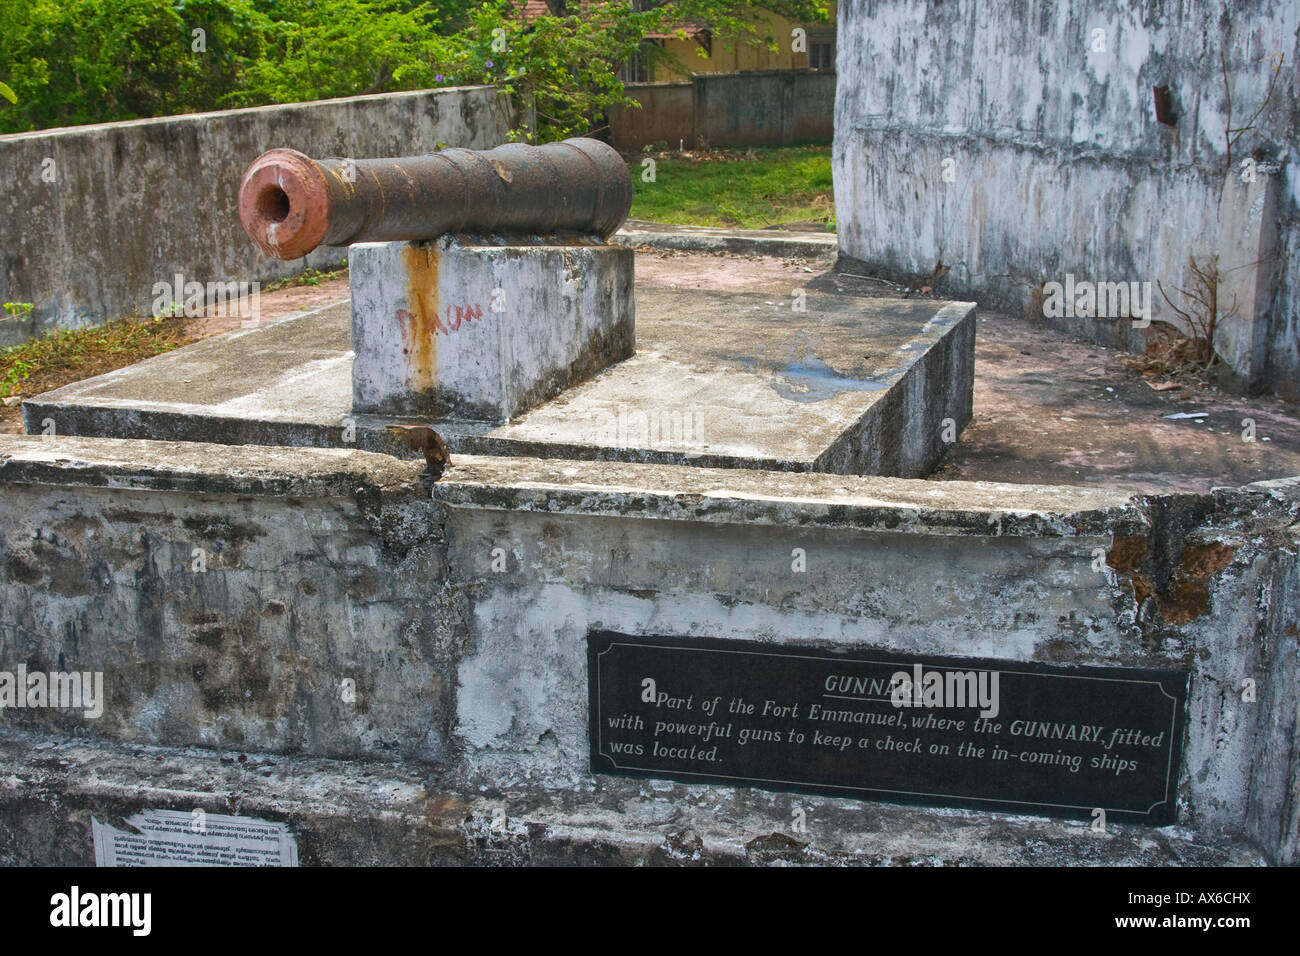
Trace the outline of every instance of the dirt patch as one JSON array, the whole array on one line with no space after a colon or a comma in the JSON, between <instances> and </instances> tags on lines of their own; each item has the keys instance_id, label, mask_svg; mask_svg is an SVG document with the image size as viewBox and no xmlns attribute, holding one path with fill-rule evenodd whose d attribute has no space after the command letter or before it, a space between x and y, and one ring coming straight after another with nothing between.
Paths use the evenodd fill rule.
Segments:
<instances>
[{"instance_id":1,"label":"dirt patch","mask_svg":"<svg viewBox=\"0 0 1300 956\"><path fill-rule=\"evenodd\" d=\"M1130 367L1123 352L1073 340L1043 324L998 313L981 312L977 324L974 416L934 477L946 479L1122 486L1139 493L1207 492L1216 485L1234 485L1300 474L1300 408L1270 396L1247 397L1229 394L1211 385L1186 380L1177 388L1158 392L1150 386L1141 366Z\"/></svg>"},{"instance_id":2,"label":"dirt patch","mask_svg":"<svg viewBox=\"0 0 1300 956\"><path fill-rule=\"evenodd\" d=\"M263 292L260 296L260 320L264 322L288 316L298 312L307 311L347 298L349 294L347 273L343 272L335 278L322 280L318 285L292 285L270 292ZM241 320L237 317L210 316L195 320L197 324L196 338L205 338L241 328Z\"/></svg>"},{"instance_id":3,"label":"dirt patch","mask_svg":"<svg viewBox=\"0 0 1300 956\"><path fill-rule=\"evenodd\" d=\"M37 357L23 352L24 360L29 358L40 366L30 376L20 381L0 407L0 433L22 434L21 400L64 385L130 365L157 354L196 341L195 320L180 318L168 318L163 320L112 323L92 336L79 332L59 337L40 347Z\"/></svg>"},{"instance_id":4,"label":"dirt patch","mask_svg":"<svg viewBox=\"0 0 1300 956\"><path fill-rule=\"evenodd\" d=\"M816 260L805 258L782 259L720 251L707 253L657 249L643 247L636 249L635 276L637 285L684 290L697 289L703 292L726 291L767 292L789 297L795 288L804 288L830 268L833 251L825 258Z\"/></svg>"}]
</instances>

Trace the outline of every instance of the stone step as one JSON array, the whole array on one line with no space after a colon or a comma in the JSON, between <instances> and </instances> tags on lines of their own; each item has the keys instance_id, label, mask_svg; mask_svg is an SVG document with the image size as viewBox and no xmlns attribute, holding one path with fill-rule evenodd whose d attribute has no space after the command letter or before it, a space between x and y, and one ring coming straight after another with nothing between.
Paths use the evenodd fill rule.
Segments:
<instances>
[{"instance_id":1,"label":"stone step","mask_svg":"<svg viewBox=\"0 0 1300 956\"><path fill-rule=\"evenodd\" d=\"M608 779L582 791L510 790L470 792L445 789L421 767L264 754L129 746L4 730L0 738L0 865L94 865L91 819L126 830L125 818L152 809L232 815L287 823L296 843L301 866L470 865L938 865L1259 866L1266 860L1245 841L1225 834L1202 838L1186 829L1111 824L1100 834L1084 823L969 811L941 810L722 787Z\"/></svg>"}]
</instances>

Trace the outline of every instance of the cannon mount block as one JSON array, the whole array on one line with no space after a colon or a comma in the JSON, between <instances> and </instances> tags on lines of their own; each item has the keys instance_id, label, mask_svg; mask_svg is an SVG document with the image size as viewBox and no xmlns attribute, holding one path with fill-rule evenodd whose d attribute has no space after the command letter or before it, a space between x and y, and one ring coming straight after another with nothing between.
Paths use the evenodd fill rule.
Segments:
<instances>
[{"instance_id":1,"label":"cannon mount block","mask_svg":"<svg viewBox=\"0 0 1300 956\"><path fill-rule=\"evenodd\" d=\"M354 410L366 413L504 423L634 354L633 250L597 242L524 245L479 244L448 235L434 241L355 244L350 251Z\"/></svg>"}]
</instances>

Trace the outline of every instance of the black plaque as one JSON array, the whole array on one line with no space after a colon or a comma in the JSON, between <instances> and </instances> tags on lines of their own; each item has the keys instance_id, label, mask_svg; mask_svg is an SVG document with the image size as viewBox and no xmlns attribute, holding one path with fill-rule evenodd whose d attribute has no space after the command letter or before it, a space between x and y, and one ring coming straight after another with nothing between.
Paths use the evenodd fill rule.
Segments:
<instances>
[{"instance_id":1,"label":"black plaque","mask_svg":"<svg viewBox=\"0 0 1300 956\"><path fill-rule=\"evenodd\" d=\"M747 641L635 636L592 630L588 636L592 771L693 782L719 782L787 791L1095 819L1099 807L1110 818L1164 826L1174 822L1188 674L1184 671L1069 666L880 653L781 648Z\"/></svg>"}]
</instances>

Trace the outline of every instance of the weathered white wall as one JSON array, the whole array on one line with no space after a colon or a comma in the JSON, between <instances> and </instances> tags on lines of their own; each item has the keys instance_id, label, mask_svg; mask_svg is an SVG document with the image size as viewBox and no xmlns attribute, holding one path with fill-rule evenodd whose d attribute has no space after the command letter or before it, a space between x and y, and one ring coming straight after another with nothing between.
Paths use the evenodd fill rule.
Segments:
<instances>
[{"instance_id":1,"label":"weathered white wall","mask_svg":"<svg viewBox=\"0 0 1300 956\"><path fill-rule=\"evenodd\" d=\"M245 236L237 216L237 195L242 175L250 161L272 147L288 146L311 155L364 158L407 155L435 150L441 144L485 149L505 141L510 122L507 105L490 86L369 96L87 126L0 136L0 221L5 224L5 242L0 251L0 301L32 302L35 306L30 324L0 319L0 346L53 327L91 324L131 313L149 314L155 281L172 282L175 272L200 282L274 279L310 267L337 266L347 251L323 247L302 260L279 262L260 253Z\"/></svg>"},{"instance_id":2,"label":"weathered white wall","mask_svg":"<svg viewBox=\"0 0 1300 956\"><path fill-rule=\"evenodd\" d=\"M1293 666L1296 635L1284 632L1295 611L1277 591L1293 563L1247 516L1285 524L1297 514L1293 487L1183 500L1077 499L1078 489L978 485L1016 498L1019 511L1011 521L984 512L975 486L952 487L953 498L940 504L925 482L894 482L889 492L929 496L927 504L902 509L906 522L838 509L790 483L765 501L751 489L715 490L698 506L690 489L633 498L564 492L531 475L513 489L457 483L455 474L434 495L449 502L450 580L472 594L468 638L459 668L455 735L466 744L464 772L477 783L534 781L572 787L587 777L585 633L589 627L635 634L669 634L1041 662L1188 669L1192 674L1180 799L1181 822L1215 832L1252 831L1271 855L1294 844L1285 788L1297 773L1294 715L1294 691L1283 685ZM1268 700L1246 703L1239 694L1242 676L1269 686ZM805 549L806 572L791 572L792 548ZM504 572L491 569L494 547L509 556ZM666 470L643 475L658 489L671 480ZM740 508L723 500L733 494L746 496ZM1101 572L1093 563L1100 552L1108 556Z\"/></svg>"},{"instance_id":3,"label":"weathered white wall","mask_svg":"<svg viewBox=\"0 0 1300 956\"><path fill-rule=\"evenodd\" d=\"M1174 318L1154 285L1158 279L1170 293L1188 284L1187 259L1220 255L1222 264L1265 258L1256 270L1232 270L1221 306L1238 293L1243 320L1264 323L1235 338L1258 343L1259 355L1243 359L1238 343L1224 343L1244 380L1300 395L1300 278L1287 265L1300 246L1300 109L1297 105L1300 5L1274 0L1224 4L1198 0L1103 0L1094 4L897 0L847 0L840 9L834 163L841 254L882 271L925 276L948 270L936 286L947 294L975 295L990 304L1041 311L1037 297L1044 281L1063 281L1066 272L1091 281L1151 281L1157 320ZM1240 161L1254 153L1260 164L1256 188L1220 195L1226 169L1225 128L1243 126L1265 97L1277 54L1284 55L1270 104L1232 149L1233 174L1241 176ZM1129 322L1065 318L1056 323L1083 336L1122 345L1140 342ZM1276 247L1241 255L1246 230L1220 227L1264 216L1276 223ZM1153 88L1168 87L1177 121L1173 127L1157 122ZM1232 105L1230 125L1220 57L1225 57ZM1259 278L1273 291L1257 302L1251 291ZM1104 31L1104 49L1093 49L1097 30Z\"/></svg>"},{"instance_id":4,"label":"weathered white wall","mask_svg":"<svg viewBox=\"0 0 1300 956\"><path fill-rule=\"evenodd\" d=\"M416 480L422 465L361 452L315 449L307 469L285 483L281 449L239 450L241 478L227 486L214 471L226 453L217 446L178 442L169 454L143 456L127 466L145 481L126 480L132 489L117 488L122 451L134 458L140 446L102 441L98 467L79 475L89 481L51 496L49 487L6 484L0 498L0 657L2 670L25 662L32 670L65 668L104 672L107 702L97 722L66 711L5 711L4 722L19 725L39 717L71 732L91 731L102 738L217 748L243 747L340 756L415 756L427 760L445 757L445 723L435 716L447 706L450 643L434 621L446 611L423 575L438 577L445 551L428 515L427 493ZM171 491L148 490L165 456ZM352 701L345 699L343 681L351 681ZM0 453L0 476L8 463Z\"/></svg>"},{"instance_id":5,"label":"weathered white wall","mask_svg":"<svg viewBox=\"0 0 1300 956\"><path fill-rule=\"evenodd\" d=\"M446 236L429 242L360 243L352 247L349 258L353 349L353 409L360 412L450 417L503 423L635 353L634 255L631 249L600 243L553 245L477 245Z\"/></svg>"},{"instance_id":6,"label":"weathered white wall","mask_svg":"<svg viewBox=\"0 0 1300 956\"><path fill-rule=\"evenodd\" d=\"M363 452L5 435L0 438L0 665L104 672L109 702L97 721L54 710L14 710L3 720L22 728L136 745L190 746L366 760L404 760L437 769L441 788L585 793L595 784L587 761L587 628L1067 664L1174 667L1191 671L1179 820L1197 834L1253 838L1273 860L1295 861L1297 583L1292 529L1300 515L1300 479L1211 495L1134 499L1106 490L714 470L705 468L458 456L430 496L418 479L422 465ZM208 571L192 569L194 548L208 551ZM792 549L805 549L806 571L791 567ZM1246 677L1256 680L1257 701L1240 695ZM350 678L356 700L340 693Z\"/></svg>"}]
</instances>

